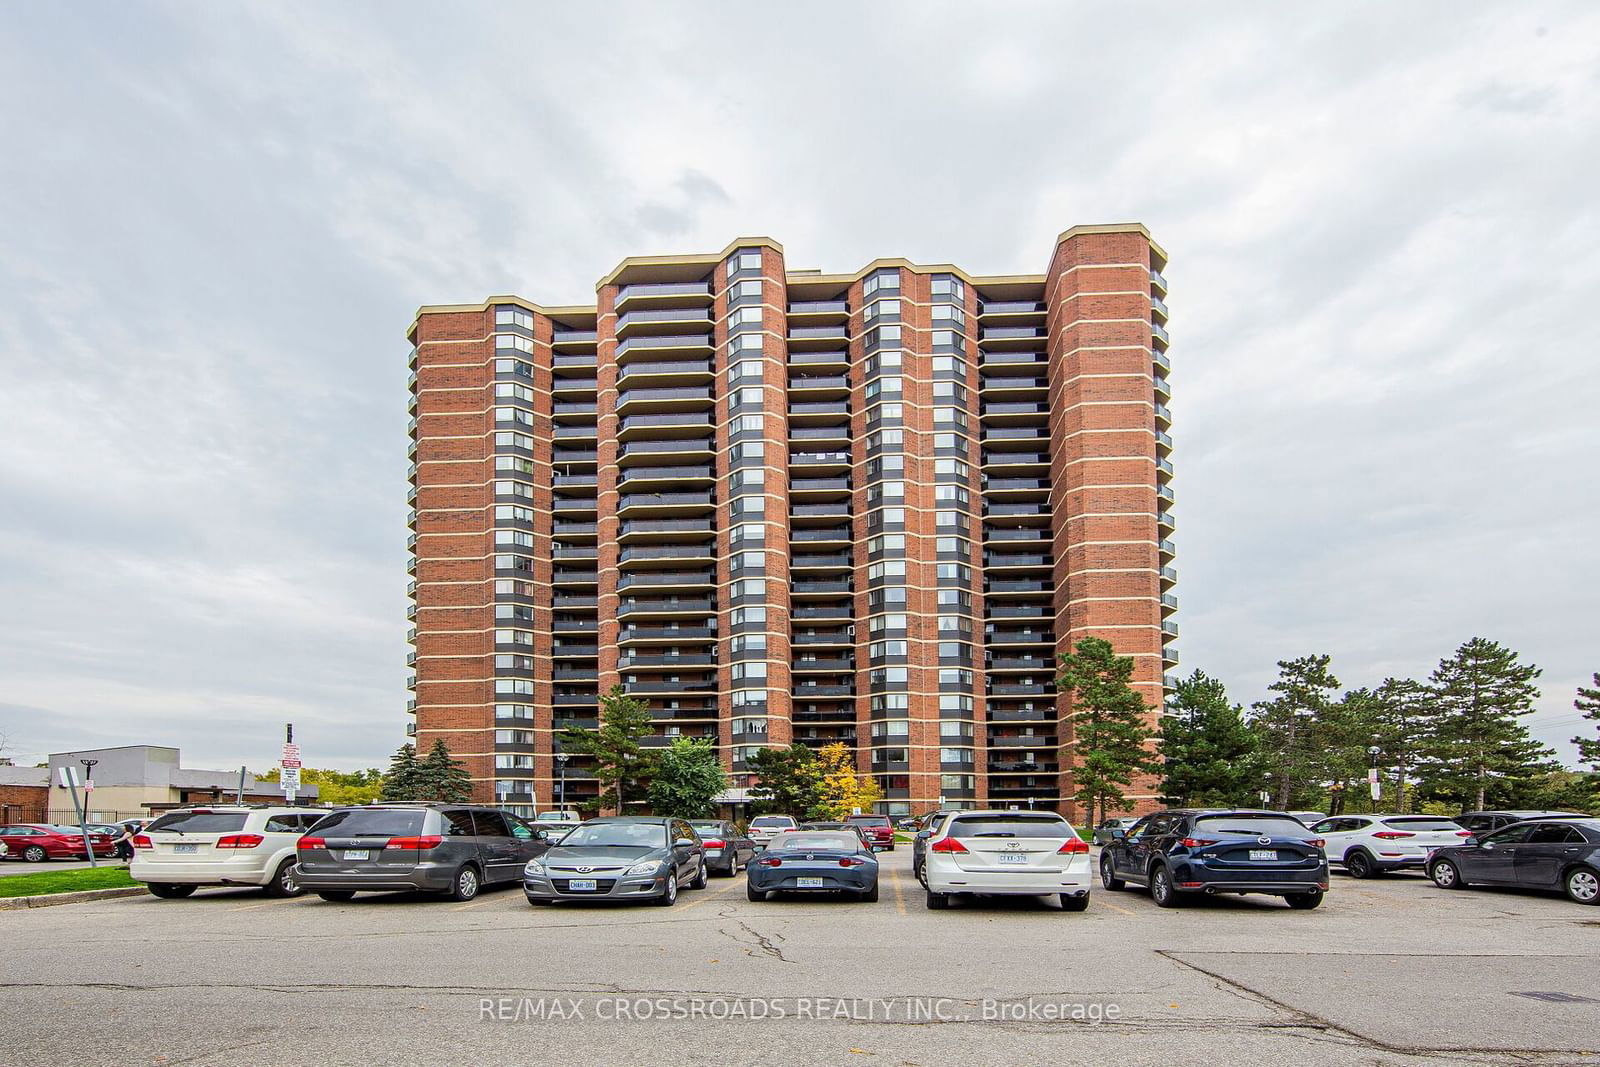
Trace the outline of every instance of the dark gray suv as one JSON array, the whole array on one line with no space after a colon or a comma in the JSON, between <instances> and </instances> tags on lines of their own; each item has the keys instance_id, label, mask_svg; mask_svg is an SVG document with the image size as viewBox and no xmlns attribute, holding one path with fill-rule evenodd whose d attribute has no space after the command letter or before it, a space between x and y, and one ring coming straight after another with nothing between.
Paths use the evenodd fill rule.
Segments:
<instances>
[{"instance_id":1,"label":"dark gray suv","mask_svg":"<svg viewBox=\"0 0 1600 1067\"><path fill-rule=\"evenodd\" d=\"M544 831L501 809L468 805L394 804L336 810L310 827L298 842L298 882L326 900L344 901L363 891L426 891L460 902L474 898L482 887L512 883L521 879L524 865L550 848Z\"/></svg>"},{"instance_id":2,"label":"dark gray suv","mask_svg":"<svg viewBox=\"0 0 1600 1067\"><path fill-rule=\"evenodd\" d=\"M707 873L704 845L692 826L684 820L664 817L611 817L588 820L571 830L542 856L527 863L523 877L524 892L531 904L577 899L645 900L668 907L676 902L680 885L693 889L705 888Z\"/></svg>"}]
</instances>

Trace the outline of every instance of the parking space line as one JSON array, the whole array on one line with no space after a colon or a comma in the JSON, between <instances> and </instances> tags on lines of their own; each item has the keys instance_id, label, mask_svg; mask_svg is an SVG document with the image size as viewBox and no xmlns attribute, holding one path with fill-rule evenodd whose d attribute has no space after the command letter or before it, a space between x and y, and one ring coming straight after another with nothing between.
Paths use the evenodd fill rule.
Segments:
<instances>
[{"instance_id":1,"label":"parking space line","mask_svg":"<svg viewBox=\"0 0 1600 1067\"><path fill-rule=\"evenodd\" d=\"M736 876L729 880L729 884L719 890L713 892L697 891L699 895L693 900L684 905L682 910L687 910L713 899L720 899L742 884L744 880Z\"/></svg>"},{"instance_id":2,"label":"parking space line","mask_svg":"<svg viewBox=\"0 0 1600 1067\"><path fill-rule=\"evenodd\" d=\"M1102 895L1096 894L1095 899L1096 903L1122 915L1129 916L1134 916L1135 912L1118 905L1105 900Z\"/></svg>"},{"instance_id":3,"label":"parking space line","mask_svg":"<svg viewBox=\"0 0 1600 1067\"><path fill-rule=\"evenodd\" d=\"M450 910L455 911L467 910L490 902L496 898L486 894L480 894L478 899L455 906Z\"/></svg>"},{"instance_id":4,"label":"parking space line","mask_svg":"<svg viewBox=\"0 0 1600 1067\"><path fill-rule=\"evenodd\" d=\"M891 882L895 897L897 911L902 917L907 914L899 867L891 868Z\"/></svg>"},{"instance_id":5,"label":"parking space line","mask_svg":"<svg viewBox=\"0 0 1600 1067\"><path fill-rule=\"evenodd\" d=\"M298 902L302 899L298 897L285 897L261 903L229 908L228 911L233 912L253 910L269 907Z\"/></svg>"}]
</instances>

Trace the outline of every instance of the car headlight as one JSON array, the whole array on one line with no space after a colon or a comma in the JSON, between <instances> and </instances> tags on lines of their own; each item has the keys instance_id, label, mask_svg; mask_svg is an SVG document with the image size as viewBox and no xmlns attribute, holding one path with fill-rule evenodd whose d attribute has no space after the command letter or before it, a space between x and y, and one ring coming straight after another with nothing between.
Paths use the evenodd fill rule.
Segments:
<instances>
[{"instance_id":1,"label":"car headlight","mask_svg":"<svg viewBox=\"0 0 1600 1067\"><path fill-rule=\"evenodd\" d=\"M524 873L527 876L543 876L545 873L545 868L541 861L535 860L531 860L525 864Z\"/></svg>"},{"instance_id":2,"label":"car headlight","mask_svg":"<svg viewBox=\"0 0 1600 1067\"><path fill-rule=\"evenodd\" d=\"M650 861L637 864L629 868L626 873L628 876L648 875L657 873L662 865L661 861Z\"/></svg>"}]
</instances>

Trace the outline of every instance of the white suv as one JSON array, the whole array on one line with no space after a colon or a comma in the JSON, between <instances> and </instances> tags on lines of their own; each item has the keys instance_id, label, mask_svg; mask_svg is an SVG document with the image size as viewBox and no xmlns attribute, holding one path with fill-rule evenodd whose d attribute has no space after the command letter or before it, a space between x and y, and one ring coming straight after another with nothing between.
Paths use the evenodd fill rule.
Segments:
<instances>
[{"instance_id":1,"label":"white suv","mask_svg":"<svg viewBox=\"0 0 1600 1067\"><path fill-rule=\"evenodd\" d=\"M798 829L798 822L790 815L762 815L752 819L748 825L747 835L757 845L764 848L776 834L788 830Z\"/></svg>"},{"instance_id":2,"label":"white suv","mask_svg":"<svg viewBox=\"0 0 1600 1067\"><path fill-rule=\"evenodd\" d=\"M1310 829L1326 840L1325 853L1330 864L1340 864L1355 878L1369 878L1387 871L1408 868L1422 870L1433 849L1461 844L1472 833L1450 818L1424 815L1368 814L1335 816L1318 822Z\"/></svg>"},{"instance_id":3,"label":"white suv","mask_svg":"<svg viewBox=\"0 0 1600 1067\"><path fill-rule=\"evenodd\" d=\"M133 838L135 853L128 872L134 880L144 882L152 894L165 898L186 897L202 886L256 886L275 896L293 896L303 892L296 879L297 842L306 829L326 815L327 810L273 806L214 806L175 810L161 816Z\"/></svg>"},{"instance_id":4,"label":"white suv","mask_svg":"<svg viewBox=\"0 0 1600 1067\"><path fill-rule=\"evenodd\" d=\"M927 840L922 870L928 909L945 909L957 895L1035 895L1058 894L1063 911L1080 912L1088 908L1092 876L1088 845L1065 819L1052 811L987 810L953 812Z\"/></svg>"}]
</instances>

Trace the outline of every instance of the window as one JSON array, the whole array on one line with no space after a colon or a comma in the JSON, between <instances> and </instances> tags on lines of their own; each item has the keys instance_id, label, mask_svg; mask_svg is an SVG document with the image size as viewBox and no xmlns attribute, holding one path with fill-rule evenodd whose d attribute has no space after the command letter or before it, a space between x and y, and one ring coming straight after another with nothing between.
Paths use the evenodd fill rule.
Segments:
<instances>
[{"instance_id":1,"label":"window","mask_svg":"<svg viewBox=\"0 0 1600 1067\"><path fill-rule=\"evenodd\" d=\"M763 544L765 537L765 525L753 523L745 523L734 526L731 530L729 537L730 545L744 543Z\"/></svg>"},{"instance_id":2,"label":"window","mask_svg":"<svg viewBox=\"0 0 1600 1067\"><path fill-rule=\"evenodd\" d=\"M736 384L742 379L759 379L763 373L763 363L758 360L742 360L731 365L729 369L729 378L730 384Z\"/></svg>"},{"instance_id":3,"label":"window","mask_svg":"<svg viewBox=\"0 0 1600 1067\"><path fill-rule=\"evenodd\" d=\"M495 442L497 449L504 448L518 448L529 451L533 450L533 440L532 436L511 432L496 432L495 437Z\"/></svg>"},{"instance_id":4,"label":"window","mask_svg":"<svg viewBox=\"0 0 1600 1067\"><path fill-rule=\"evenodd\" d=\"M932 295L936 297L946 297L956 300L964 299L964 283L958 278L952 275L934 275L930 286Z\"/></svg>"},{"instance_id":5,"label":"window","mask_svg":"<svg viewBox=\"0 0 1600 1067\"><path fill-rule=\"evenodd\" d=\"M868 304L864 310L864 320L870 322L884 315L898 316L900 312L900 303L898 299L881 299Z\"/></svg>"},{"instance_id":6,"label":"window","mask_svg":"<svg viewBox=\"0 0 1600 1067\"><path fill-rule=\"evenodd\" d=\"M735 682L743 680L758 681L765 681L767 674L767 663L759 661L746 663L742 662L736 662L732 664L730 676Z\"/></svg>"},{"instance_id":7,"label":"window","mask_svg":"<svg viewBox=\"0 0 1600 1067\"><path fill-rule=\"evenodd\" d=\"M891 291L898 292L900 288L900 276L898 271L883 271L870 276L865 281L863 287L864 294L868 295L880 291Z\"/></svg>"},{"instance_id":8,"label":"window","mask_svg":"<svg viewBox=\"0 0 1600 1067\"><path fill-rule=\"evenodd\" d=\"M935 304L932 308L932 321L937 322L953 322L959 324L965 324L965 314L963 309L955 305L943 304Z\"/></svg>"},{"instance_id":9,"label":"window","mask_svg":"<svg viewBox=\"0 0 1600 1067\"><path fill-rule=\"evenodd\" d=\"M869 621L869 628L874 635L885 630L892 631L905 631L908 627L908 616L903 614L886 614L873 616Z\"/></svg>"},{"instance_id":10,"label":"window","mask_svg":"<svg viewBox=\"0 0 1600 1067\"><path fill-rule=\"evenodd\" d=\"M732 652L737 655L743 652L765 652L767 647L767 638L765 634L754 634L752 635L740 635L733 637L731 644Z\"/></svg>"},{"instance_id":11,"label":"window","mask_svg":"<svg viewBox=\"0 0 1600 1067\"><path fill-rule=\"evenodd\" d=\"M734 353L755 354L760 356L763 342L759 334L753 333L736 334L730 340L730 350Z\"/></svg>"},{"instance_id":12,"label":"window","mask_svg":"<svg viewBox=\"0 0 1600 1067\"><path fill-rule=\"evenodd\" d=\"M871 708L872 712L887 711L903 711L909 709L909 694L878 694L871 697Z\"/></svg>"},{"instance_id":13,"label":"window","mask_svg":"<svg viewBox=\"0 0 1600 1067\"><path fill-rule=\"evenodd\" d=\"M869 654L870 658L903 657L908 655L908 643L904 641L881 641L872 643L869 647Z\"/></svg>"},{"instance_id":14,"label":"window","mask_svg":"<svg viewBox=\"0 0 1600 1067\"><path fill-rule=\"evenodd\" d=\"M730 330L737 329L747 326L759 326L762 322L763 316L762 309L758 307L742 307L733 310L729 315L728 324Z\"/></svg>"},{"instance_id":15,"label":"window","mask_svg":"<svg viewBox=\"0 0 1600 1067\"><path fill-rule=\"evenodd\" d=\"M903 443L903 429L885 429L872 433L868 439L869 449L878 449L887 446L900 447Z\"/></svg>"},{"instance_id":16,"label":"window","mask_svg":"<svg viewBox=\"0 0 1600 1067\"><path fill-rule=\"evenodd\" d=\"M747 624L766 623L766 610L764 606L734 608L731 614L731 625L736 626Z\"/></svg>"},{"instance_id":17,"label":"window","mask_svg":"<svg viewBox=\"0 0 1600 1067\"><path fill-rule=\"evenodd\" d=\"M742 250L736 256L734 266L735 271L755 270L760 271L762 263L762 256L760 251L754 250Z\"/></svg>"},{"instance_id":18,"label":"window","mask_svg":"<svg viewBox=\"0 0 1600 1067\"><path fill-rule=\"evenodd\" d=\"M903 551L906 545L905 536L901 534L890 534L874 537L869 540L869 552L874 553L885 551Z\"/></svg>"},{"instance_id":19,"label":"window","mask_svg":"<svg viewBox=\"0 0 1600 1067\"><path fill-rule=\"evenodd\" d=\"M495 320L496 325L512 325L531 330L533 326L533 317L531 313L523 309L513 306L497 306Z\"/></svg>"},{"instance_id":20,"label":"window","mask_svg":"<svg viewBox=\"0 0 1600 1067\"><path fill-rule=\"evenodd\" d=\"M761 415L742 415L735 424L735 432L752 431L761 432L764 428L764 421Z\"/></svg>"},{"instance_id":21,"label":"window","mask_svg":"<svg viewBox=\"0 0 1600 1067\"><path fill-rule=\"evenodd\" d=\"M757 279L739 281L736 290L738 297L753 297L759 299L762 295L762 280ZM755 266L759 270L759 253L752 254L756 261Z\"/></svg>"},{"instance_id":22,"label":"window","mask_svg":"<svg viewBox=\"0 0 1600 1067\"><path fill-rule=\"evenodd\" d=\"M971 749L957 748L941 748L941 763L973 763L973 754Z\"/></svg>"},{"instance_id":23,"label":"window","mask_svg":"<svg viewBox=\"0 0 1600 1067\"><path fill-rule=\"evenodd\" d=\"M503 358L495 360L495 369L497 374L513 374L531 379L533 375L533 369L532 365L519 359Z\"/></svg>"}]
</instances>

